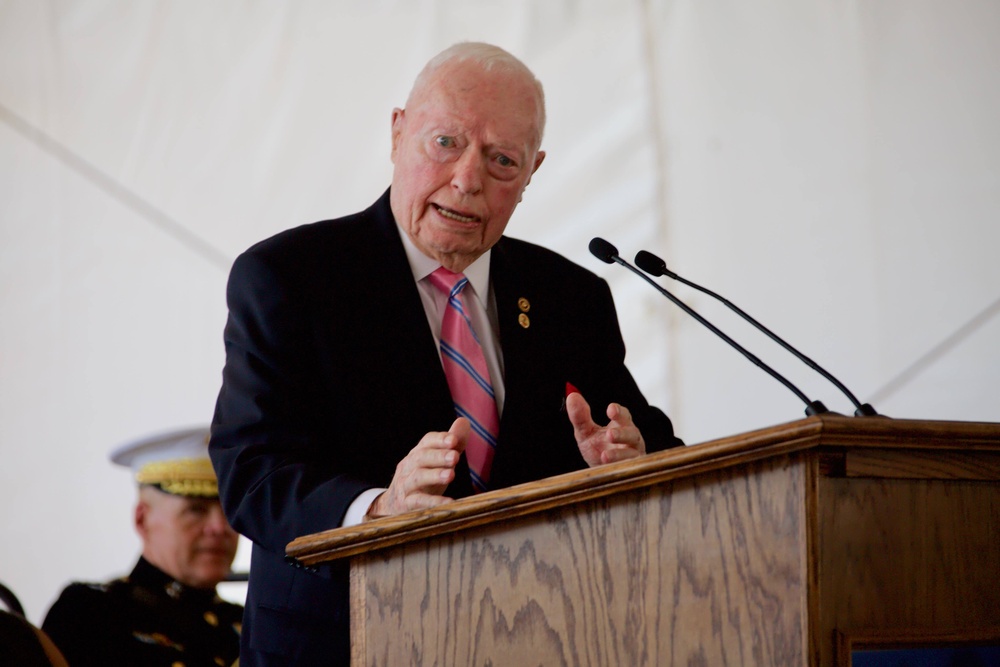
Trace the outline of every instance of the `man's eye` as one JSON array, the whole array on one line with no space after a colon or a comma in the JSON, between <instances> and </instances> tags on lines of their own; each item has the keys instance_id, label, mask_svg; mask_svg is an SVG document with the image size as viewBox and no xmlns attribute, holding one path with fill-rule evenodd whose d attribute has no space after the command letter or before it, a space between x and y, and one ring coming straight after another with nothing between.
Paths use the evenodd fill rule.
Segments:
<instances>
[{"instance_id":1,"label":"man's eye","mask_svg":"<svg viewBox=\"0 0 1000 667\"><path fill-rule=\"evenodd\" d=\"M510 158L505 155L501 154L497 156L496 160L499 165L503 167L511 167L515 166L515 162Z\"/></svg>"},{"instance_id":2,"label":"man's eye","mask_svg":"<svg viewBox=\"0 0 1000 667\"><path fill-rule=\"evenodd\" d=\"M209 507L206 503L194 501L187 505L185 509L188 514L199 516L207 515L209 511Z\"/></svg>"},{"instance_id":3,"label":"man's eye","mask_svg":"<svg viewBox=\"0 0 1000 667\"><path fill-rule=\"evenodd\" d=\"M438 136L435 140L438 145L444 148L450 148L454 147L456 143L454 138L449 136Z\"/></svg>"}]
</instances>

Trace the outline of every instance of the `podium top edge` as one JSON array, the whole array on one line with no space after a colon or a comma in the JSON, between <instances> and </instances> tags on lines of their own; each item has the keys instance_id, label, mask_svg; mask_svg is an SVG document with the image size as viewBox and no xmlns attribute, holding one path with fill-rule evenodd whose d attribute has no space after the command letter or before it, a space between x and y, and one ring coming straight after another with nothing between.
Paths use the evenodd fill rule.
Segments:
<instances>
[{"instance_id":1,"label":"podium top edge","mask_svg":"<svg viewBox=\"0 0 1000 667\"><path fill-rule=\"evenodd\" d=\"M461 499L440 506L376 520L356 526L333 529L298 538L288 545L286 553L307 566L470 527L533 514L556 506L640 488L688 476L813 449L851 449L1000 452L1000 423L920 420L879 417L851 417L835 414L823 414L688 446L666 450L635 459L582 470Z\"/></svg>"}]
</instances>

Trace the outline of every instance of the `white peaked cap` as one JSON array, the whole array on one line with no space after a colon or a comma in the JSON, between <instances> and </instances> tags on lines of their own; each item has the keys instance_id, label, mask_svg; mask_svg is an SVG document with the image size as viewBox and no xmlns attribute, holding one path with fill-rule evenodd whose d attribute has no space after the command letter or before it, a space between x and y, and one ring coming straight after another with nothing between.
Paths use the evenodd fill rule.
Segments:
<instances>
[{"instance_id":1,"label":"white peaked cap","mask_svg":"<svg viewBox=\"0 0 1000 667\"><path fill-rule=\"evenodd\" d=\"M131 469L138 484L155 486L168 493L187 496L218 497L217 479L208 455L209 428L197 427L163 433L129 442L115 449L110 455L111 461Z\"/></svg>"}]
</instances>

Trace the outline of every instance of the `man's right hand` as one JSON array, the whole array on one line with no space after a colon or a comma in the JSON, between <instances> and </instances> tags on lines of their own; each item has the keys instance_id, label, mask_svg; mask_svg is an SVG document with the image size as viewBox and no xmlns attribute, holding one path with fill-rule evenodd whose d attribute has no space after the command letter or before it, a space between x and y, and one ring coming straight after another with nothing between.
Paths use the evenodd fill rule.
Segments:
<instances>
[{"instance_id":1,"label":"man's right hand","mask_svg":"<svg viewBox=\"0 0 1000 667\"><path fill-rule=\"evenodd\" d=\"M418 509L437 506L453 500L442 495L455 476L455 468L466 446L471 427L467 419L458 417L447 432L433 432L426 434L398 465L389 487L372 504L365 516L365 520L394 515Z\"/></svg>"}]
</instances>

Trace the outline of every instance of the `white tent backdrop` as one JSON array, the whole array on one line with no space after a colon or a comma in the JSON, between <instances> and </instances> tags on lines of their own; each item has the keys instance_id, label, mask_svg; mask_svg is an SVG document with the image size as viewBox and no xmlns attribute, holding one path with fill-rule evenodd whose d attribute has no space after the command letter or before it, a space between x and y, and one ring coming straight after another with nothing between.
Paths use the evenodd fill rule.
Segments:
<instances>
[{"instance_id":1,"label":"white tent backdrop","mask_svg":"<svg viewBox=\"0 0 1000 667\"><path fill-rule=\"evenodd\" d=\"M139 547L130 525L134 491L126 472L107 463L107 451L129 439L210 420L223 362L224 288L230 261L248 245L283 228L356 211L376 199L389 182L389 119L425 60L456 40L491 40L525 59L546 86L550 122L543 145L549 153L507 232L552 247L611 280L629 350L630 365L650 399L666 409L689 444L798 418L804 408L797 398L622 268L600 264L585 249L595 234L614 242L627 259L643 247L661 255L680 274L724 294L816 360L883 413L898 417L1000 421L1000 39L1000 5L993 0L768 1L668 0L364 0L329 2L10 0L0 2L0 522L0 579L19 595L35 623L69 580L102 580L128 571ZM836 389L701 294L663 284L830 409L850 414L852 406Z\"/></svg>"}]
</instances>

